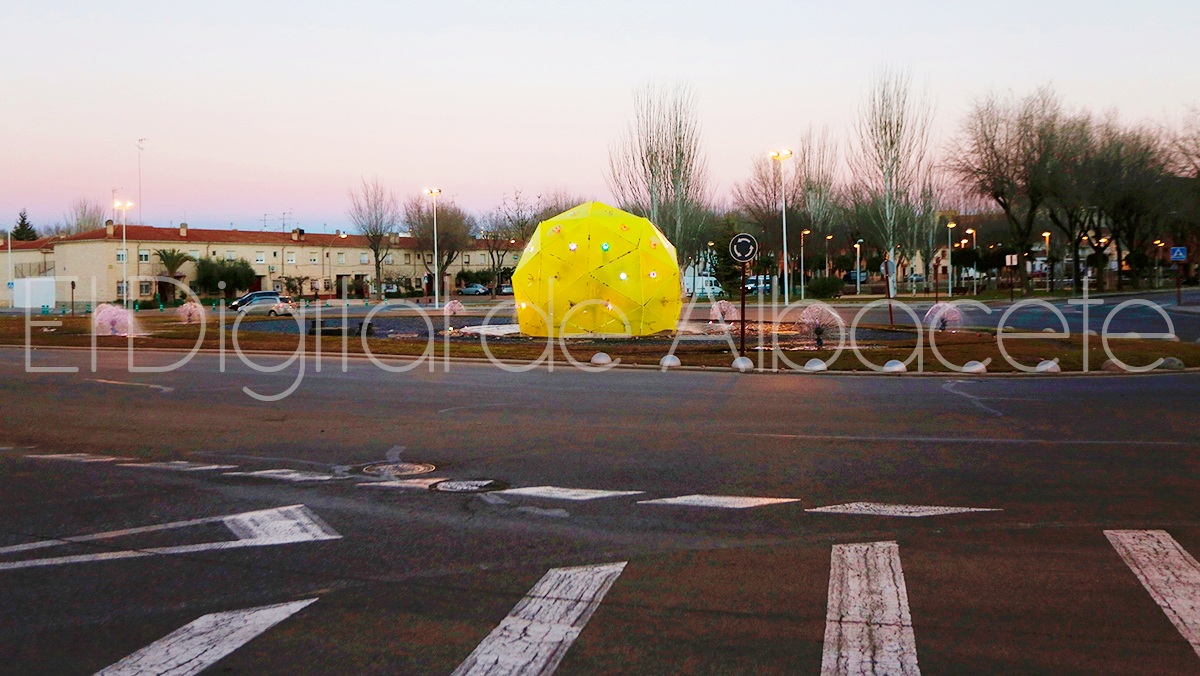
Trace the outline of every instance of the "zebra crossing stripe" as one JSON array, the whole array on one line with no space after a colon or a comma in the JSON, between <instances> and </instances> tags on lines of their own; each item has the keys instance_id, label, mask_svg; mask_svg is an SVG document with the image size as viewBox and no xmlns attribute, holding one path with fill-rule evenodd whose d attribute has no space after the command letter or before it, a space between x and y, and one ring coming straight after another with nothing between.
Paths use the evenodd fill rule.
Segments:
<instances>
[{"instance_id":1,"label":"zebra crossing stripe","mask_svg":"<svg viewBox=\"0 0 1200 676\"><path fill-rule=\"evenodd\" d=\"M823 676L839 674L919 674L915 639L897 543L893 541L832 546L827 614L821 672Z\"/></svg>"},{"instance_id":2,"label":"zebra crossing stripe","mask_svg":"<svg viewBox=\"0 0 1200 676\"><path fill-rule=\"evenodd\" d=\"M626 562L551 569L543 577L453 673L457 676L492 674L551 674L561 661L625 566Z\"/></svg>"},{"instance_id":3,"label":"zebra crossing stripe","mask_svg":"<svg viewBox=\"0 0 1200 676\"><path fill-rule=\"evenodd\" d=\"M1105 530L1104 534L1121 557L1179 632L1190 644L1195 652L1200 656L1200 564L1167 532L1160 530Z\"/></svg>"},{"instance_id":4,"label":"zebra crossing stripe","mask_svg":"<svg viewBox=\"0 0 1200 676\"><path fill-rule=\"evenodd\" d=\"M143 674L182 676L199 673L271 628L317 600L316 598L300 601L205 615L97 673L96 676L131 676Z\"/></svg>"}]
</instances>

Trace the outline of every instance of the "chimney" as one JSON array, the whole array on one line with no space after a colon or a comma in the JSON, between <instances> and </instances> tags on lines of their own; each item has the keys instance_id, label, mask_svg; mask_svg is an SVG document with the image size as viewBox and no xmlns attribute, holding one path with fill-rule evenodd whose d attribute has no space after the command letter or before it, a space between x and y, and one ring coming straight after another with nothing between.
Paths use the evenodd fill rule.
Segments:
<instances>
[{"instance_id":1,"label":"chimney","mask_svg":"<svg viewBox=\"0 0 1200 676\"><path fill-rule=\"evenodd\" d=\"M302 229L298 229L298 238L301 242L305 241L305 231Z\"/></svg>"},{"instance_id":2,"label":"chimney","mask_svg":"<svg viewBox=\"0 0 1200 676\"><path fill-rule=\"evenodd\" d=\"M114 237L114 221L110 219L105 221L106 235L106 239L110 239Z\"/></svg>"},{"instance_id":3,"label":"chimney","mask_svg":"<svg viewBox=\"0 0 1200 676\"><path fill-rule=\"evenodd\" d=\"M291 232L291 238L292 242L299 241L299 229L293 229Z\"/></svg>"},{"instance_id":4,"label":"chimney","mask_svg":"<svg viewBox=\"0 0 1200 676\"><path fill-rule=\"evenodd\" d=\"M340 237L341 235L341 233L340 229L336 229L338 230L335 230L335 237Z\"/></svg>"},{"instance_id":5,"label":"chimney","mask_svg":"<svg viewBox=\"0 0 1200 676\"><path fill-rule=\"evenodd\" d=\"M181 222L179 229L180 237L187 237L187 227L188 227L186 222Z\"/></svg>"}]
</instances>

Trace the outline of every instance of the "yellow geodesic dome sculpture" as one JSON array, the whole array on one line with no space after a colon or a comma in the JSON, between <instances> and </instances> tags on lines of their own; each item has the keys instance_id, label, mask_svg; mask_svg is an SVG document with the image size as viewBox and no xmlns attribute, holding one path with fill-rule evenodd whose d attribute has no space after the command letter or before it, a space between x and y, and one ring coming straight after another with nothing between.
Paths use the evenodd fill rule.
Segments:
<instances>
[{"instance_id":1,"label":"yellow geodesic dome sculpture","mask_svg":"<svg viewBox=\"0 0 1200 676\"><path fill-rule=\"evenodd\" d=\"M643 336L676 329L682 305L680 275L675 248L650 221L599 202L586 202L539 224L525 248L512 276L520 332L533 336L599 334Z\"/></svg>"}]
</instances>

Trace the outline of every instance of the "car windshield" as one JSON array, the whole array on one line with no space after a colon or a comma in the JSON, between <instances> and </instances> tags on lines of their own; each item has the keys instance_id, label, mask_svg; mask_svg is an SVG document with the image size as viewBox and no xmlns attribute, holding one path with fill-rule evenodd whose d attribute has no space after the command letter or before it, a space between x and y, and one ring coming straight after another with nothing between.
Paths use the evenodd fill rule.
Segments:
<instances>
[{"instance_id":1,"label":"car windshield","mask_svg":"<svg viewBox=\"0 0 1200 676\"><path fill-rule=\"evenodd\" d=\"M278 302L281 303L289 304L293 302L293 299L289 296L278 296Z\"/></svg>"}]
</instances>

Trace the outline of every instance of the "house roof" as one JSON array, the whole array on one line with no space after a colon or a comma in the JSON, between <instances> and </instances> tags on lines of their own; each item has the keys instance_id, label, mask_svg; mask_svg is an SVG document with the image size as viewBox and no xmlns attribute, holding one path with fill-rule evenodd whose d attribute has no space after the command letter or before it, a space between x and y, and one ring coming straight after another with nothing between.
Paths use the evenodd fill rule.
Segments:
<instances>
[{"instance_id":1,"label":"house roof","mask_svg":"<svg viewBox=\"0 0 1200 676\"><path fill-rule=\"evenodd\" d=\"M125 227L125 239L142 242L157 242L175 244L202 243L209 244L246 244L279 245L299 244L293 241L291 232L187 228L185 236L177 226L169 228L141 225L115 225L113 239L119 239ZM341 236L333 234L305 232L303 243L308 245L336 247L367 248L366 236L348 234ZM63 241L88 241L109 239L106 229L102 228L66 237ZM416 240L412 238L400 238L399 246L415 246Z\"/></svg>"},{"instance_id":2,"label":"house roof","mask_svg":"<svg viewBox=\"0 0 1200 676\"><path fill-rule=\"evenodd\" d=\"M11 247L12 251L31 250L52 249L54 241L60 239L56 237L43 237L33 241L11 240ZM0 242L0 250L8 250L8 241Z\"/></svg>"}]
</instances>

